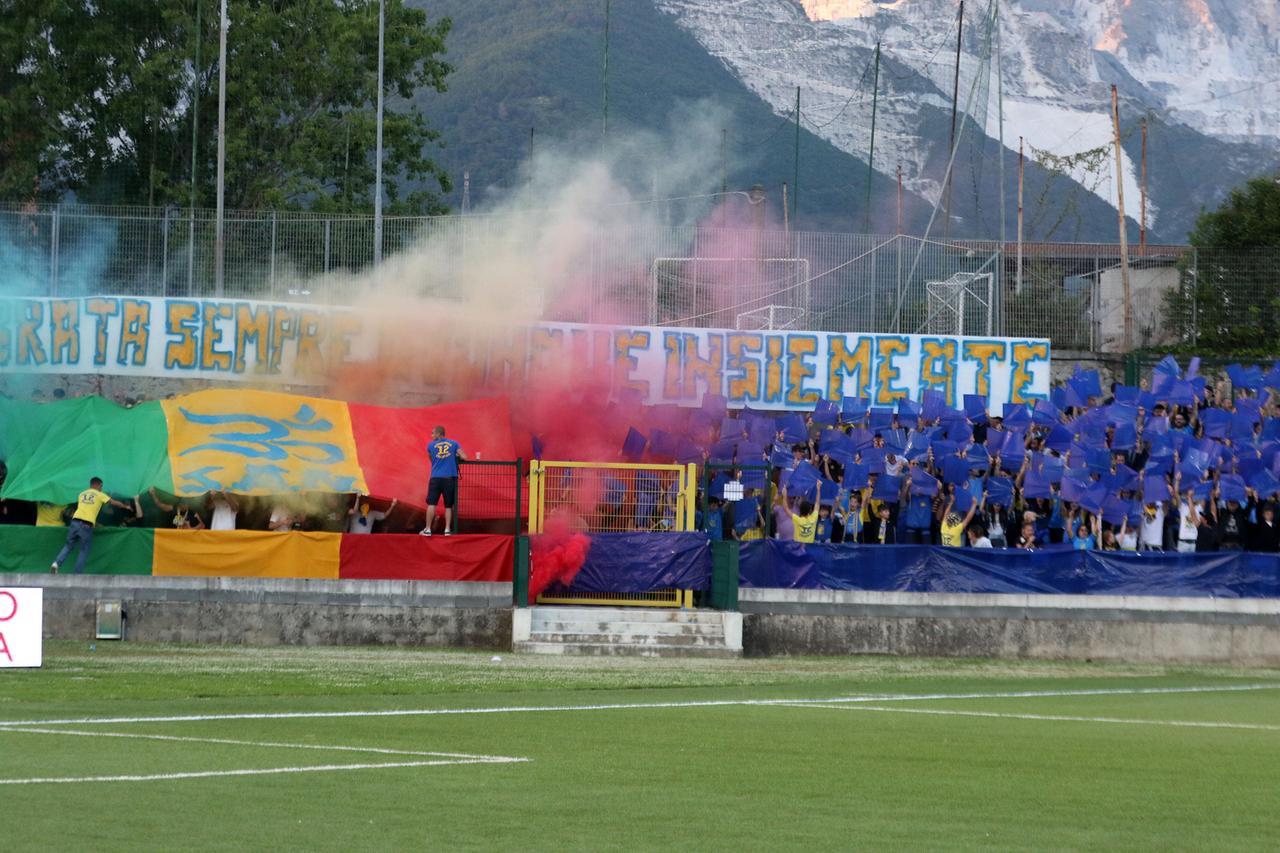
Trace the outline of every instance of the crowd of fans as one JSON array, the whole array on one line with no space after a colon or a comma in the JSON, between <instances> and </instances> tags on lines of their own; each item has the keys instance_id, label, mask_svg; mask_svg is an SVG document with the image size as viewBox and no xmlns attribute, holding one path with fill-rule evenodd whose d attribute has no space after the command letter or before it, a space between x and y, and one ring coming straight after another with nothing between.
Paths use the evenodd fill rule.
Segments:
<instances>
[{"instance_id":1,"label":"crowd of fans","mask_svg":"<svg viewBox=\"0 0 1280 853\"><path fill-rule=\"evenodd\" d=\"M711 482L700 527L716 538L754 539L769 536L801 542L937 545L955 547L1201 552L1225 550L1280 551L1277 505L1280 495L1280 409L1269 388L1280 388L1280 366L1268 372L1234 365L1215 381L1199 375L1195 359L1185 373L1173 358L1165 358L1148 381L1134 387L1115 384L1104 394L1097 372L1081 371L1034 405L1005 405L1000 416L990 415L985 397L965 395L962 409L950 408L940 392L926 392L920 401L900 400L895 409L877 409L861 398L819 402L810 415L787 415L772 422L773 444L757 457L750 450L760 414L727 412L708 460L725 468Z\"/></svg>"}]
</instances>

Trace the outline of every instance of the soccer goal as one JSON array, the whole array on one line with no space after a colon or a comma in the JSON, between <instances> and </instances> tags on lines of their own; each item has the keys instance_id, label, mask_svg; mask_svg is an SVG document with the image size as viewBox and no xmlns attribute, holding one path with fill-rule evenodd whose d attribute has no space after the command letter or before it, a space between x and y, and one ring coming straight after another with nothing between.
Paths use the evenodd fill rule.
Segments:
<instances>
[{"instance_id":1,"label":"soccer goal","mask_svg":"<svg viewBox=\"0 0 1280 853\"><path fill-rule=\"evenodd\" d=\"M650 270L649 319L650 325L666 325L750 329L783 328L803 328L811 310L810 265L808 258L664 257L653 259Z\"/></svg>"}]
</instances>

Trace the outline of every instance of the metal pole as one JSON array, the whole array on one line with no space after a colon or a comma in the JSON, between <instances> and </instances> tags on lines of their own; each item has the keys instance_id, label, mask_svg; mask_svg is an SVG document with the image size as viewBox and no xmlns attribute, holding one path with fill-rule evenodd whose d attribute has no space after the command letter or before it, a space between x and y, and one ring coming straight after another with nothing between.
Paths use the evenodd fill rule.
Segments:
<instances>
[{"instance_id":1,"label":"metal pole","mask_svg":"<svg viewBox=\"0 0 1280 853\"><path fill-rule=\"evenodd\" d=\"M794 146L793 183L791 192L792 212L792 219L795 219L798 209L798 182L799 160L800 122L800 101L801 91L798 85L796 91Z\"/></svg>"},{"instance_id":2,"label":"metal pole","mask_svg":"<svg viewBox=\"0 0 1280 853\"><path fill-rule=\"evenodd\" d=\"M331 219L326 219L324 223L324 236L323 259L323 272L327 273L330 269L331 226Z\"/></svg>"},{"instance_id":3,"label":"metal pole","mask_svg":"<svg viewBox=\"0 0 1280 853\"><path fill-rule=\"evenodd\" d=\"M1141 127L1141 194L1140 235L1140 253L1145 257L1146 252L1147 232L1147 146L1148 124L1144 118Z\"/></svg>"},{"instance_id":4,"label":"metal pole","mask_svg":"<svg viewBox=\"0 0 1280 853\"><path fill-rule=\"evenodd\" d=\"M1005 180L1005 146L1004 133L1002 53L1000 33L999 1L996 0L994 25L996 40L999 147L998 166L1000 237L998 253L999 259L997 266L998 278L993 291L993 297L988 308L989 314L996 314L994 334L1004 334L1004 308L1005 294L1003 286L1005 275L1005 254L1007 231Z\"/></svg>"},{"instance_id":5,"label":"metal pole","mask_svg":"<svg viewBox=\"0 0 1280 853\"><path fill-rule=\"evenodd\" d=\"M51 216L50 245L50 296L57 296L58 290L59 268L60 217L60 204L56 204L53 209Z\"/></svg>"},{"instance_id":6,"label":"metal pole","mask_svg":"<svg viewBox=\"0 0 1280 853\"><path fill-rule=\"evenodd\" d=\"M275 279L276 257L277 235L277 213L272 210L271 217L270 244L269 269L269 289L273 296L275 295Z\"/></svg>"},{"instance_id":7,"label":"metal pole","mask_svg":"<svg viewBox=\"0 0 1280 853\"><path fill-rule=\"evenodd\" d=\"M727 192L727 128L722 128L721 153L722 186L721 190L722 194Z\"/></svg>"},{"instance_id":8,"label":"metal pole","mask_svg":"<svg viewBox=\"0 0 1280 853\"><path fill-rule=\"evenodd\" d=\"M865 209L864 233L870 233L872 186L874 174L874 157L876 124L878 104L878 80L881 50L881 44L878 40L876 45L874 59L873 94L873 104L871 120L871 133L868 163L868 170Z\"/></svg>"},{"instance_id":9,"label":"metal pole","mask_svg":"<svg viewBox=\"0 0 1280 853\"><path fill-rule=\"evenodd\" d=\"M162 257L161 294L167 294L167 276L168 254L167 250L168 246L167 240L169 227L170 211L167 206L164 211L161 236L162 246Z\"/></svg>"},{"instance_id":10,"label":"metal pole","mask_svg":"<svg viewBox=\"0 0 1280 853\"><path fill-rule=\"evenodd\" d=\"M610 22L611 12L611 0L605 0L605 10L603 40L602 75L602 137L607 136L608 128L608 87Z\"/></svg>"},{"instance_id":11,"label":"metal pole","mask_svg":"<svg viewBox=\"0 0 1280 853\"><path fill-rule=\"evenodd\" d=\"M384 102L384 41L385 19L385 0L379 0L378 68L377 79L376 120L375 184L374 203L374 234L373 262L376 267L381 263L383 230L382 211L383 112Z\"/></svg>"},{"instance_id":12,"label":"metal pole","mask_svg":"<svg viewBox=\"0 0 1280 853\"><path fill-rule=\"evenodd\" d=\"M187 264L187 290L189 295L193 290L194 271L195 210L197 199L198 143L200 80L203 66L201 57L202 37L202 0L197 0L196 9L195 42L195 57L193 71L192 98L192 132L189 216L189 238Z\"/></svg>"},{"instance_id":13,"label":"metal pole","mask_svg":"<svg viewBox=\"0 0 1280 853\"><path fill-rule=\"evenodd\" d=\"M216 191L215 258L215 295L220 298L224 291L224 205L225 183L225 121L226 99L226 55L227 33L229 22L227 15L227 0L221 0L219 48L219 90Z\"/></svg>"},{"instance_id":14,"label":"metal pole","mask_svg":"<svg viewBox=\"0 0 1280 853\"><path fill-rule=\"evenodd\" d=\"M789 243L790 223L788 201L788 185L784 182L782 188L782 204L784 220L784 237L787 241L788 249Z\"/></svg>"},{"instance_id":15,"label":"metal pole","mask_svg":"<svg viewBox=\"0 0 1280 853\"><path fill-rule=\"evenodd\" d=\"M1006 198L1004 182L1004 163L1005 145L1003 132L1004 128L1002 66L1002 54L1000 34L999 5L997 0L995 12L995 25L997 68L997 92L999 143L998 170L999 194L1000 204L999 209L1001 254L1007 240L1006 221Z\"/></svg>"},{"instance_id":16,"label":"metal pole","mask_svg":"<svg viewBox=\"0 0 1280 853\"><path fill-rule=\"evenodd\" d=\"M1130 283L1128 249L1123 190L1123 168L1118 106L1118 91L1116 86L1112 84L1112 110L1116 168L1115 175L1117 194L1117 210L1118 214L1124 318L1124 332L1123 336L1124 352L1132 351L1133 322Z\"/></svg>"},{"instance_id":17,"label":"metal pole","mask_svg":"<svg viewBox=\"0 0 1280 853\"><path fill-rule=\"evenodd\" d=\"M896 168L897 182L897 229L896 234L900 236L903 232L903 177L901 164L899 163Z\"/></svg>"},{"instance_id":18,"label":"metal pole","mask_svg":"<svg viewBox=\"0 0 1280 853\"><path fill-rule=\"evenodd\" d=\"M1017 210L1017 236L1015 282L1015 294L1021 294L1023 282L1024 224L1023 210L1024 174L1025 161L1023 137L1019 137L1019 144Z\"/></svg>"},{"instance_id":19,"label":"metal pole","mask_svg":"<svg viewBox=\"0 0 1280 853\"><path fill-rule=\"evenodd\" d=\"M962 46L963 28L964 0L960 0L958 15L956 54L953 90L953 103L949 143L949 154L954 160L956 143L956 132L958 105L958 93ZM951 215L951 191L953 183L951 170L949 170L946 177L944 209L944 242L948 239Z\"/></svg>"},{"instance_id":20,"label":"metal pole","mask_svg":"<svg viewBox=\"0 0 1280 853\"><path fill-rule=\"evenodd\" d=\"M895 310L893 328L894 333L901 333L901 306L904 295L903 268L903 238L901 234L895 238L896 246L896 279Z\"/></svg>"}]
</instances>

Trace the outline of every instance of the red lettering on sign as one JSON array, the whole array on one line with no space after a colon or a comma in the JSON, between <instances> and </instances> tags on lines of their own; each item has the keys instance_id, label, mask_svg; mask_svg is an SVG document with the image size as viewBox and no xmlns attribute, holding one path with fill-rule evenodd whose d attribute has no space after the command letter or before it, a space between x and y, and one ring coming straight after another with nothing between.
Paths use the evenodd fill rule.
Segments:
<instances>
[{"instance_id":1,"label":"red lettering on sign","mask_svg":"<svg viewBox=\"0 0 1280 853\"><path fill-rule=\"evenodd\" d=\"M16 597L11 593L7 591L0 591L0 622L8 621L15 616L18 608ZM3 615L4 609L3 598L7 598L9 602L8 609L8 615Z\"/></svg>"},{"instance_id":2,"label":"red lettering on sign","mask_svg":"<svg viewBox=\"0 0 1280 853\"><path fill-rule=\"evenodd\" d=\"M6 657L11 664L13 660L5 641L4 635L0 632L0 650Z\"/></svg>"}]
</instances>

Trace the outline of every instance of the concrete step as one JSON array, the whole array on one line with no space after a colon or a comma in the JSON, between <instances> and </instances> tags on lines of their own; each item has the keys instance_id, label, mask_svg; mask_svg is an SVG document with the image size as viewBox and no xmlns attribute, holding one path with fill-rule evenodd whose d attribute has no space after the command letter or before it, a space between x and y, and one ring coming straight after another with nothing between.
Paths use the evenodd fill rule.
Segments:
<instances>
[{"instance_id":1,"label":"concrete step","mask_svg":"<svg viewBox=\"0 0 1280 853\"><path fill-rule=\"evenodd\" d=\"M731 650L723 647L622 644L588 642L574 643L554 643L529 640L513 643L513 651L520 653L603 656L679 657L725 659L736 659L742 656L741 650Z\"/></svg>"},{"instance_id":2,"label":"concrete step","mask_svg":"<svg viewBox=\"0 0 1280 853\"><path fill-rule=\"evenodd\" d=\"M671 622L689 624L720 624L723 616L719 611L696 610L682 610L674 608L630 608L554 606L540 605L531 608L532 624L549 621L566 622L572 621L601 622Z\"/></svg>"},{"instance_id":3,"label":"concrete step","mask_svg":"<svg viewBox=\"0 0 1280 853\"><path fill-rule=\"evenodd\" d=\"M662 636L680 636L691 635L724 637L723 622L713 623L650 622L636 621L601 621L597 622L577 621L542 621L534 620L531 624L531 630L538 633L627 634Z\"/></svg>"},{"instance_id":4,"label":"concrete step","mask_svg":"<svg viewBox=\"0 0 1280 853\"><path fill-rule=\"evenodd\" d=\"M607 643L625 645L686 647L694 646L726 648L724 633L712 636L702 635L650 635L623 633L604 633L546 632L535 630L530 633L529 641L534 642L559 643Z\"/></svg>"}]
</instances>

